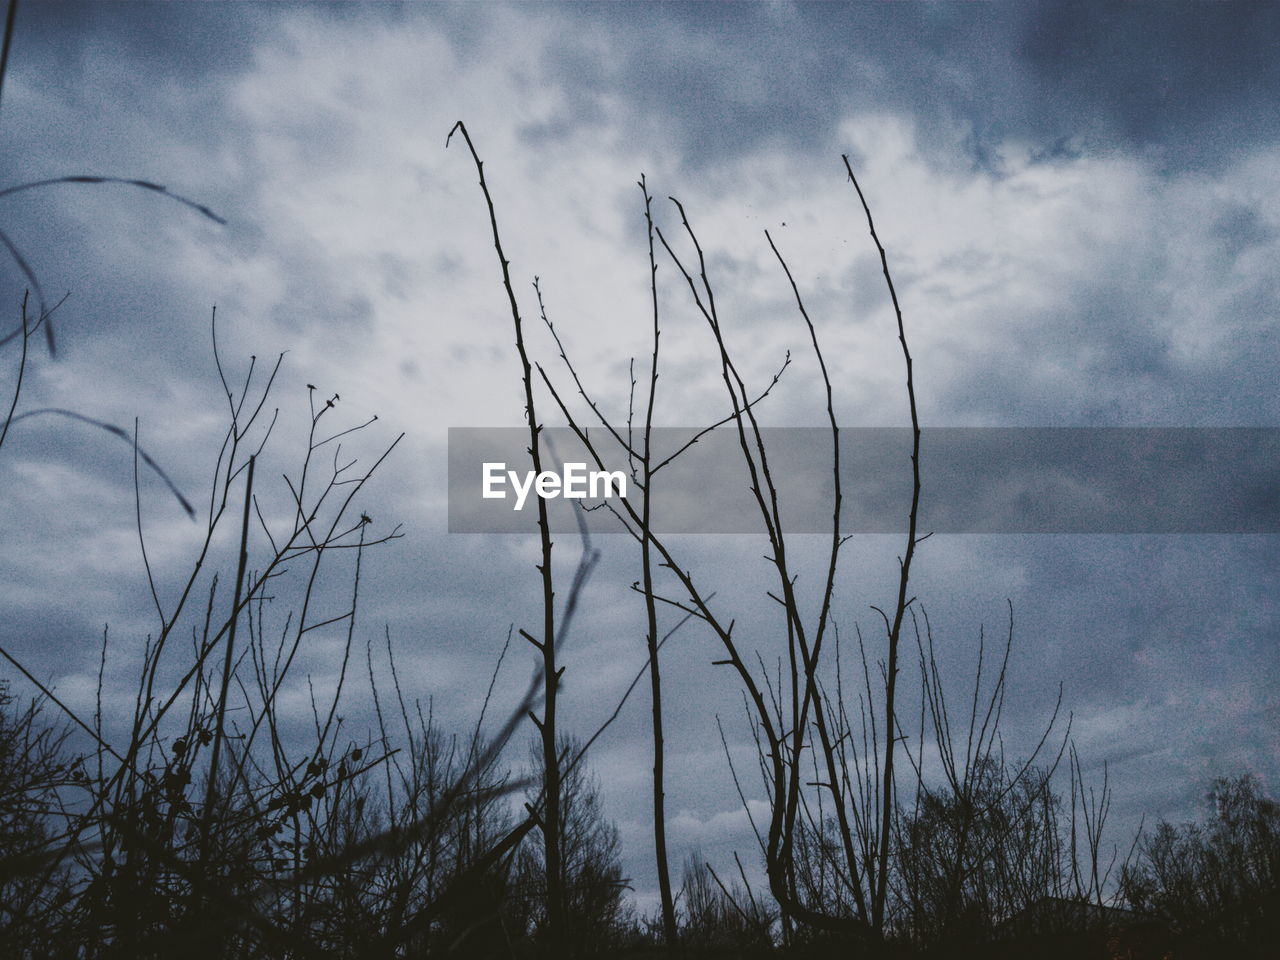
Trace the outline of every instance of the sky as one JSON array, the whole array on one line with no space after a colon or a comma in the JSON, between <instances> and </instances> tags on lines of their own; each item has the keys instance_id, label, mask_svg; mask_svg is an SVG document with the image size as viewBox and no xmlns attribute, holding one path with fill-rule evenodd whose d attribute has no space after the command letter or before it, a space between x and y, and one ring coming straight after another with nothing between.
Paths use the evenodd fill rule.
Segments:
<instances>
[{"instance_id":1,"label":"sky","mask_svg":"<svg viewBox=\"0 0 1280 960\"><path fill-rule=\"evenodd\" d=\"M760 413L769 426L821 427L825 405L807 334L763 231L786 256L824 347L842 425L905 426L902 358L877 256L840 159L847 154L866 192L891 264L912 349L921 423L936 427L1280 427L1277 255L1280 251L1280 6L1268 4L490 4L262 4L22 3L0 109L0 187L71 174L145 179L211 208L225 226L163 196L118 185L58 185L0 198L0 224L59 308L57 358L33 351L18 411L57 406L130 428L201 510L226 420L209 334L215 304L220 354L233 379L282 352L272 489L304 438L309 383L348 426L379 417L352 445L367 459L405 433L363 501L378 533L402 523L404 536L365 558L357 643L393 638L404 687L457 729L473 723L508 632L541 617L534 537L447 532L448 428L520 426L523 400L509 314L472 161L448 130L463 119L483 159L532 352L563 385L556 347L537 323L536 275L555 326L600 404L625 419L631 359L647 370L651 305L641 174L665 235L679 237L678 197L703 243L728 341L748 382L762 390L790 349L794 361ZM1123 844L1140 819L1195 817L1210 777L1252 771L1280 791L1277 539L1269 535L938 535L919 547L913 583L959 697L971 681L980 630L1000 638L1015 615L1004 742L1013 756L1033 748L1060 687L1086 772L1111 777L1115 839ZM128 691L155 615L139 551L130 447L81 423L45 415L15 424L0 456L0 641L76 708L91 711L103 626L111 625L110 688ZM709 633L686 626L665 648L669 833L675 863L696 848L718 865L755 848L717 732L740 764L752 756L739 691ZM645 658L635 548L623 537L600 537L602 555L564 652L563 725L584 738L605 720ZM653 905L647 702L643 687L590 754L606 812L618 823L637 903ZM710 340L670 260L659 260L663 363L656 422L700 427L727 412ZM676 546L766 659L779 650L759 537L678 536ZM891 604L902 537L859 535L847 544L836 613L880 645L874 605ZM201 534L155 476L142 476L139 496L161 602L171 604ZM318 691L333 687L342 646L318 635L303 664ZM494 716L527 682L531 650L512 648L499 675ZM11 261L0 265L4 331L17 324L26 278ZM798 538L795 549L811 584L821 570L822 538ZM0 347L0 395L11 396L18 355ZM353 685L349 723L369 722ZM566 576L578 549L569 537L560 546Z\"/></svg>"}]
</instances>

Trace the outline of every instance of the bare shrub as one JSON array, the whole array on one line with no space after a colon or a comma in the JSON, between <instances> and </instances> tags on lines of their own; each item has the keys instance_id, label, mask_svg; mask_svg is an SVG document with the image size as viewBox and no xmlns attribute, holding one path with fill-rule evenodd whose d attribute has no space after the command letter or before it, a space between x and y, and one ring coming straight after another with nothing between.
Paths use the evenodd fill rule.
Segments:
<instances>
[{"instance_id":1,"label":"bare shrub","mask_svg":"<svg viewBox=\"0 0 1280 960\"><path fill-rule=\"evenodd\" d=\"M1123 868L1120 882L1125 897L1134 907L1165 917L1181 937L1198 946L1250 950L1260 958L1273 949L1280 932L1280 805L1264 793L1259 779L1244 773L1236 778L1215 778L1207 793L1210 815L1203 821L1176 825L1163 821L1140 841L1134 861Z\"/></svg>"}]
</instances>

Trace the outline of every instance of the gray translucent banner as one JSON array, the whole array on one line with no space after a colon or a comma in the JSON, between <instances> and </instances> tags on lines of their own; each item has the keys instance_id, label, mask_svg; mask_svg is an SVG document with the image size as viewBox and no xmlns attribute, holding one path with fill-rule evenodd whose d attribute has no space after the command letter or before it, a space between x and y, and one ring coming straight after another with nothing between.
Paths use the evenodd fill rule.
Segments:
<instances>
[{"instance_id":1,"label":"gray translucent banner","mask_svg":"<svg viewBox=\"0 0 1280 960\"><path fill-rule=\"evenodd\" d=\"M922 431L919 533L1280 533L1280 428L930 428ZM728 426L708 433L657 470L652 485L651 526L657 533L762 533L764 528L737 430ZM457 533L528 533L536 531L538 480L530 478L529 435L526 428L450 428L448 530ZM576 532L581 519L594 534L624 532L615 514L629 516L616 490L625 483L626 501L639 514L642 503L638 462L630 464L620 441L601 428L589 432L604 469L570 429L552 427L543 431L543 489L553 532ZM842 533L905 533L911 494L910 430L903 428L841 428ZM831 433L823 428L767 428L762 431L768 467L777 491L783 530L792 533L831 533L833 467ZM655 428L652 443L655 466L683 449L698 433L697 429ZM636 432L629 441L638 450L643 437ZM527 491L521 509L516 508L520 489Z\"/></svg>"}]
</instances>

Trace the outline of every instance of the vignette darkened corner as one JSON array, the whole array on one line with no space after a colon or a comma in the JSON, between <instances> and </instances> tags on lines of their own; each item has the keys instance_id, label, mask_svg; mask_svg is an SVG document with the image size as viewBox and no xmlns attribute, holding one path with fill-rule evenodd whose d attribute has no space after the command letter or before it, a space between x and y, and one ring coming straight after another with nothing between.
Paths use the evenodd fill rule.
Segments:
<instances>
[{"instance_id":1,"label":"vignette darkened corner","mask_svg":"<svg viewBox=\"0 0 1280 960\"><path fill-rule=\"evenodd\" d=\"M1280 305L1280 128L1267 106L1280 86L1280 6L1219 4L106 4L6 2L0 101L0 958L1048 957L1126 959L1274 956L1280 937L1280 629L1272 596L1280 562L1280 402L1273 387Z\"/></svg>"}]
</instances>

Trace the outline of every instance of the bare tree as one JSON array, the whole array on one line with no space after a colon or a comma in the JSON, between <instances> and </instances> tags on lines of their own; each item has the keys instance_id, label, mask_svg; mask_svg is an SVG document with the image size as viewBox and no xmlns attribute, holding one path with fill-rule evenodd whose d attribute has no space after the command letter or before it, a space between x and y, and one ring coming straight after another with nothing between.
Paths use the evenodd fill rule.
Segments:
<instances>
[{"instance_id":1,"label":"bare tree","mask_svg":"<svg viewBox=\"0 0 1280 960\"><path fill-rule=\"evenodd\" d=\"M653 324L652 329L652 350L640 463L642 500L640 529L641 537L641 582L646 614L646 632L651 691L652 740L653 752L653 823L655 852L664 940L669 947L677 944L678 932L671 883L666 838L663 719L659 649L657 602L654 591L652 528L652 487L655 471L652 433L658 377L660 330L657 282L657 265L654 254L654 225L651 206L652 201L643 174L638 184L644 200Z\"/></svg>"},{"instance_id":2,"label":"bare tree","mask_svg":"<svg viewBox=\"0 0 1280 960\"><path fill-rule=\"evenodd\" d=\"M11 695L8 682L0 679L0 953L17 958L26 952L49 953L55 949L53 933L66 919L65 910L72 895L72 881L66 870L29 869L28 854L48 840L50 823L58 817L60 794L85 776L80 759L68 749L69 727L50 724L44 715L45 702L36 698L23 705Z\"/></svg>"},{"instance_id":3,"label":"bare tree","mask_svg":"<svg viewBox=\"0 0 1280 960\"><path fill-rule=\"evenodd\" d=\"M570 757L581 757L581 747L574 739L561 737L559 758L563 771L559 832L563 844L559 876L554 879L565 894L564 930L559 943L566 951L551 956L594 956L603 952L616 938L626 915L622 896L626 883L622 876L618 828L603 814L597 781L585 764L564 762ZM524 847L517 862L517 896L526 909L521 915L540 943L549 944L545 862L539 847ZM539 740L530 754L534 770L530 807L537 805L547 793Z\"/></svg>"},{"instance_id":4,"label":"bare tree","mask_svg":"<svg viewBox=\"0 0 1280 960\"><path fill-rule=\"evenodd\" d=\"M1121 887L1126 900L1137 909L1149 911L1167 919L1186 942L1208 948L1230 948L1245 955L1264 956L1273 951L1280 928L1280 804L1266 795L1256 777L1215 778L1207 793L1209 815L1200 822L1177 825L1162 821L1137 844L1136 857L1121 869Z\"/></svg>"},{"instance_id":5,"label":"bare tree","mask_svg":"<svg viewBox=\"0 0 1280 960\"><path fill-rule=\"evenodd\" d=\"M735 432L777 576L779 602L783 610L789 667L788 691L766 689L767 679L757 678L733 637L733 621L712 611L704 591L653 530L651 517L623 502L618 511L619 519L645 550L654 549L689 601L664 597L649 583L642 588L645 595L696 617L710 627L726 652L723 662L733 668L744 685L753 718L763 737L762 756L767 758L771 818L764 849L772 893L789 917L836 931L882 933L889 847L887 832L893 809L896 674L901 627L911 600L907 595L911 561L919 538L915 529L920 490L919 435L910 352L887 261L868 208L846 159L846 169L857 191L892 294L907 371L907 391L913 427L913 495L909 510L908 543L901 565L897 600L891 616L884 616L889 652L885 685L883 775L876 787L874 828L878 841L861 858L856 850L823 687L819 670L824 639L830 626L840 547L845 542L840 527L840 445L829 372L797 284L771 237L765 234L795 295L798 310L806 325L825 382L832 447L834 491L830 558L815 623L808 622L794 588L795 574L787 555L787 538L778 503L778 492L754 405L766 396L778 377L754 401L729 349L701 245L680 202L672 200L696 259L696 267L689 269L659 227L653 230L686 284L691 301L713 334L730 413L712 427L727 425ZM806 780L802 753L810 745L819 750L826 768L821 787L831 793L843 853L856 904L855 916L833 916L811 908L796 895L793 861L797 826ZM541 376L579 440L602 469L606 455L584 428L583 419L571 411L542 367ZM562 344L556 339L579 394L629 459L637 454L587 393Z\"/></svg>"}]
</instances>

